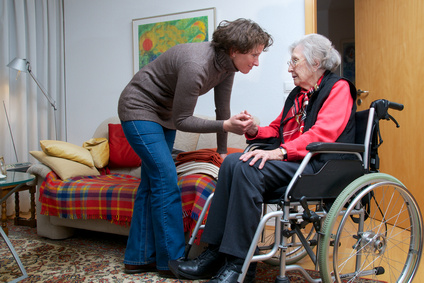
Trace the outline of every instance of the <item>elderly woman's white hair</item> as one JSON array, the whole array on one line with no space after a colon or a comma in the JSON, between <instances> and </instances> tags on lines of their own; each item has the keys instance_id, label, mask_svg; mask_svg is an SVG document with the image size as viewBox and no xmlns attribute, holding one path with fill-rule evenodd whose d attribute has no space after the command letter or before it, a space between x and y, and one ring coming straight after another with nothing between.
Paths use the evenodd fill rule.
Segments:
<instances>
[{"instance_id":1,"label":"elderly woman's white hair","mask_svg":"<svg viewBox=\"0 0 424 283\"><path fill-rule=\"evenodd\" d=\"M309 34L298 40L290 45L289 50L291 54L295 48L302 45L302 51L307 61L310 66L314 66L316 61L320 62L319 63L319 68L322 69L328 70L333 72L339 66L341 62L341 58L339 53L332 45L331 41L323 35L315 34Z\"/></svg>"}]
</instances>

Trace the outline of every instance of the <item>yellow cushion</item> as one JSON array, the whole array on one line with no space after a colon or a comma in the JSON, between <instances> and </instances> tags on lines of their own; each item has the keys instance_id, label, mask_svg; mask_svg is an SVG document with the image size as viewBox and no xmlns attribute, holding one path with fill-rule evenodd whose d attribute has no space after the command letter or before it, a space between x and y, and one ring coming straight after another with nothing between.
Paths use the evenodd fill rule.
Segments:
<instances>
[{"instance_id":1,"label":"yellow cushion","mask_svg":"<svg viewBox=\"0 0 424 283\"><path fill-rule=\"evenodd\" d=\"M62 158L50 156L46 154L42 151L30 151L30 154L39 161L49 167L63 180L73 177L79 176L83 176L100 175L99 171L94 167L90 167L81 163Z\"/></svg>"},{"instance_id":2,"label":"yellow cushion","mask_svg":"<svg viewBox=\"0 0 424 283\"><path fill-rule=\"evenodd\" d=\"M83 143L83 147L89 150L90 153L92 157L94 164L95 168L104 168L109 162L109 144L107 139L105 138L93 138Z\"/></svg>"},{"instance_id":3,"label":"yellow cushion","mask_svg":"<svg viewBox=\"0 0 424 283\"><path fill-rule=\"evenodd\" d=\"M41 140L40 143L41 148L46 155L67 159L81 163L90 167L94 167L93 159L89 151L85 148L66 142L62 141L50 140Z\"/></svg>"}]
</instances>

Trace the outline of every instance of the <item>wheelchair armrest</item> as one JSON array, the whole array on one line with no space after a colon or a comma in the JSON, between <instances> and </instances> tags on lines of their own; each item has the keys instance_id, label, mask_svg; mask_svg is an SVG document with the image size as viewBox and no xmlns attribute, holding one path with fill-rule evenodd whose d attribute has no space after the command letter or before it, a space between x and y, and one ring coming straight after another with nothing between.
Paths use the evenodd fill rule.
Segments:
<instances>
[{"instance_id":1,"label":"wheelchair armrest","mask_svg":"<svg viewBox=\"0 0 424 283\"><path fill-rule=\"evenodd\" d=\"M270 144L268 143L261 143L257 142L259 143L252 143L247 146L244 150L243 152L245 153L253 150L260 149L264 149L270 146Z\"/></svg>"},{"instance_id":2,"label":"wheelchair armrest","mask_svg":"<svg viewBox=\"0 0 424 283\"><path fill-rule=\"evenodd\" d=\"M339 152L341 151L346 152L364 152L365 148L363 144L340 143L331 143L319 142L315 142L310 144L306 147L307 150L311 152L323 151L332 152L330 151Z\"/></svg>"},{"instance_id":3,"label":"wheelchair armrest","mask_svg":"<svg viewBox=\"0 0 424 283\"><path fill-rule=\"evenodd\" d=\"M253 150L260 149L269 150L274 149L279 147L280 143L281 142L279 138L272 137L270 138L260 139L246 140L246 143L249 145L245 148L244 152L252 151Z\"/></svg>"}]
</instances>

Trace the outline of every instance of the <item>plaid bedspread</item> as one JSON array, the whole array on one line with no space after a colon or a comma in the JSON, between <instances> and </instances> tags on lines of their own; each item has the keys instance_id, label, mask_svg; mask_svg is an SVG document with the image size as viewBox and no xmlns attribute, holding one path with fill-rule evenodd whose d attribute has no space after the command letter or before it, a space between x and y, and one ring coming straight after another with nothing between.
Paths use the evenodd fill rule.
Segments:
<instances>
[{"instance_id":1,"label":"plaid bedspread","mask_svg":"<svg viewBox=\"0 0 424 283\"><path fill-rule=\"evenodd\" d=\"M195 226L206 201L210 194L214 192L217 183L215 179L207 175L203 174L189 174L191 175L180 176L179 179L178 184L181 189L182 200L184 219L188 219L184 223L185 227L184 231L191 231Z\"/></svg>"},{"instance_id":2,"label":"plaid bedspread","mask_svg":"<svg viewBox=\"0 0 424 283\"><path fill-rule=\"evenodd\" d=\"M133 205L140 179L129 175L113 174L93 176L75 177L62 181L52 170L46 177L40 188L40 201L42 205L41 214L70 219L104 219L116 224L127 226L130 224L132 215ZM179 177L178 185L180 186L183 205L183 215L185 232L192 229L197 221L206 199L214 190L217 182L211 177L203 174L193 174Z\"/></svg>"}]
</instances>

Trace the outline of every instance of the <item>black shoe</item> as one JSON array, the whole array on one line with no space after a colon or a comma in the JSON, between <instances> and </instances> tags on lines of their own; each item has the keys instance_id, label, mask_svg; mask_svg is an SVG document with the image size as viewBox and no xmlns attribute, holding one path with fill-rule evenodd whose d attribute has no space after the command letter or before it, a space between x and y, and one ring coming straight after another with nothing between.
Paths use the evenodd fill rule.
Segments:
<instances>
[{"instance_id":1,"label":"black shoe","mask_svg":"<svg viewBox=\"0 0 424 283\"><path fill-rule=\"evenodd\" d=\"M125 264L125 267L124 272L127 274L133 274L149 272L156 271L156 264L154 263L149 263L151 264L141 265L135 265Z\"/></svg>"},{"instance_id":2,"label":"black shoe","mask_svg":"<svg viewBox=\"0 0 424 283\"><path fill-rule=\"evenodd\" d=\"M178 267L181 263L189 261L183 257L176 260L170 260L168 263L169 270L173 273L175 277L179 279L180 277L178 273Z\"/></svg>"},{"instance_id":3,"label":"black shoe","mask_svg":"<svg viewBox=\"0 0 424 283\"><path fill-rule=\"evenodd\" d=\"M222 267L219 271L217 275L215 276L209 281L206 283L237 283L238 279L241 274L241 269L238 265L237 267L233 262L228 261L225 266ZM253 283L255 282L255 278L254 273L248 272L244 279L243 283Z\"/></svg>"},{"instance_id":4,"label":"black shoe","mask_svg":"<svg viewBox=\"0 0 424 283\"><path fill-rule=\"evenodd\" d=\"M164 278L177 279L176 275L170 270L158 270L158 274L162 277Z\"/></svg>"},{"instance_id":5,"label":"black shoe","mask_svg":"<svg viewBox=\"0 0 424 283\"><path fill-rule=\"evenodd\" d=\"M183 261L178 264L177 272L178 272L177 278L181 277L194 280L201 279L208 279L215 275L225 262L225 259L223 255L219 253L217 249L213 250L209 248L201 254L195 259L187 261Z\"/></svg>"}]
</instances>

